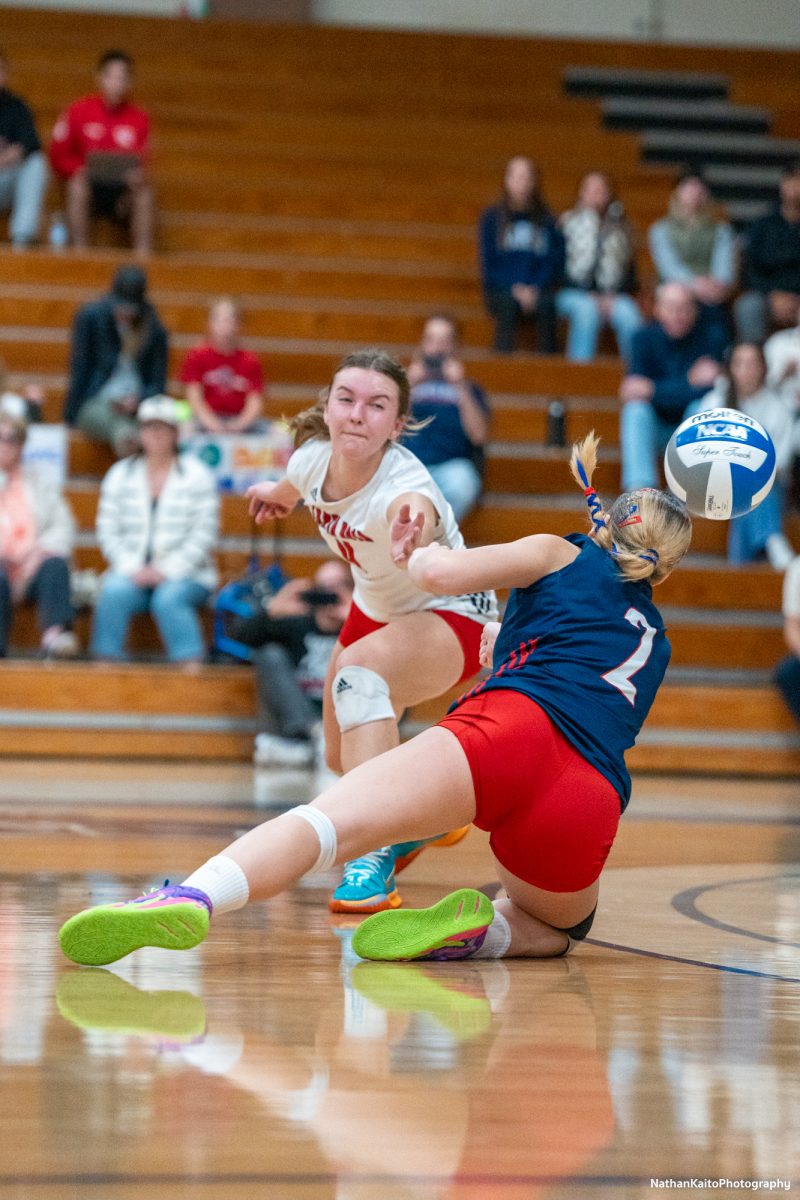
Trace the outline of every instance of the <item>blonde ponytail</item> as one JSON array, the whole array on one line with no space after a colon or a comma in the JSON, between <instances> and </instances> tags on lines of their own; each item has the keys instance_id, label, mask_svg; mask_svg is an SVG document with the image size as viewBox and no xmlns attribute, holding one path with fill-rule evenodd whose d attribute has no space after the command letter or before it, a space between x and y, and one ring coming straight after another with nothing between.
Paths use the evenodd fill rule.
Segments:
<instances>
[{"instance_id":1,"label":"blonde ponytail","mask_svg":"<svg viewBox=\"0 0 800 1200\"><path fill-rule=\"evenodd\" d=\"M688 550L691 538L691 520L685 507L672 493L646 488L624 493L605 511L591 482L597 462L598 438L592 430L581 442L573 445L570 466L573 477L583 490L592 524L592 536L599 545L613 555L622 573L631 581L646 580L657 583L667 576Z\"/></svg>"}]
</instances>

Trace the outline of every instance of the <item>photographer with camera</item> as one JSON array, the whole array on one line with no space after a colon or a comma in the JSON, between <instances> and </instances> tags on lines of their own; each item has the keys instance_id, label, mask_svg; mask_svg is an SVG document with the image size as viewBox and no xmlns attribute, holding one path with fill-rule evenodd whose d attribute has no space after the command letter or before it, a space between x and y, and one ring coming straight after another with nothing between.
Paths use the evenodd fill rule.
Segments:
<instances>
[{"instance_id":1,"label":"photographer with camera","mask_svg":"<svg viewBox=\"0 0 800 1200\"><path fill-rule=\"evenodd\" d=\"M236 622L233 628L234 638L253 649L259 704L265 728L255 738L254 762L259 766L311 766L315 762L313 732L321 721L323 686L330 657L350 608L353 586L352 574L346 564L336 559L322 562L312 581L305 579L290 580L265 602L264 611Z\"/></svg>"},{"instance_id":2,"label":"photographer with camera","mask_svg":"<svg viewBox=\"0 0 800 1200\"><path fill-rule=\"evenodd\" d=\"M459 524L477 502L481 493L484 464L484 446L488 436L490 412L487 399L482 389L467 377L459 354L460 342L458 325L453 317L445 313L435 313L425 323L419 347L408 369L408 376L411 387L411 415L415 422L429 422L421 430L405 436L405 444L424 464L452 508Z\"/></svg>"}]
</instances>

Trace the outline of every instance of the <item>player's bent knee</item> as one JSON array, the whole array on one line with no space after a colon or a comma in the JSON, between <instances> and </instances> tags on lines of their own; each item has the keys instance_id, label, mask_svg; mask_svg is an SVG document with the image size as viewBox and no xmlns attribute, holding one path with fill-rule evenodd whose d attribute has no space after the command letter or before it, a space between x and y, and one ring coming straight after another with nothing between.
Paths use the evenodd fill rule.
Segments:
<instances>
[{"instance_id":1,"label":"player's bent knee","mask_svg":"<svg viewBox=\"0 0 800 1200\"><path fill-rule=\"evenodd\" d=\"M332 691L334 708L339 728L343 733L355 727L375 721L396 719L389 692L389 684L379 675L367 667L346 665L339 670L333 680Z\"/></svg>"}]
</instances>

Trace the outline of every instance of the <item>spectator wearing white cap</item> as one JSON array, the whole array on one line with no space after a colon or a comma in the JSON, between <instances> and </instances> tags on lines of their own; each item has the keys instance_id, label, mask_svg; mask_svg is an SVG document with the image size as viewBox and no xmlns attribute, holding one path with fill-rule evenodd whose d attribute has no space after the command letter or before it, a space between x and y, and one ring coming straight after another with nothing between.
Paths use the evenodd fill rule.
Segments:
<instances>
[{"instance_id":1,"label":"spectator wearing white cap","mask_svg":"<svg viewBox=\"0 0 800 1200\"><path fill-rule=\"evenodd\" d=\"M123 660L130 621L137 612L149 612L155 621L170 661L188 663L203 661L206 645L197 611L206 605L217 580L213 554L218 534L218 496L214 477L196 457L178 454L179 407L166 395L143 400L138 411L141 451L113 465L102 482L97 522L98 541L108 564L95 611L90 652L98 659Z\"/></svg>"}]
</instances>

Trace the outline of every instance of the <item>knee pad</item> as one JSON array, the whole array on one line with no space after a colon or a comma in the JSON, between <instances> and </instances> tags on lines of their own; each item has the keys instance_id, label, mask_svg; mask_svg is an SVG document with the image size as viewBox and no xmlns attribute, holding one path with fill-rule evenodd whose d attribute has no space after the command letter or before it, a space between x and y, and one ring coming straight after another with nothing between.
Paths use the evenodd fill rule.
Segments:
<instances>
[{"instance_id":1,"label":"knee pad","mask_svg":"<svg viewBox=\"0 0 800 1200\"><path fill-rule=\"evenodd\" d=\"M559 934L566 934L570 939L570 949L572 949L572 942L582 942L594 923L597 904L588 916L579 921L577 925L572 925L570 929L560 929L558 925L553 925L553 929L558 929ZM565 954L570 952L565 950Z\"/></svg>"},{"instance_id":2,"label":"knee pad","mask_svg":"<svg viewBox=\"0 0 800 1200\"><path fill-rule=\"evenodd\" d=\"M335 826L329 817L319 809L309 805L300 805L288 810L287 815L298 817L305 821L313 828L317 835L320 843L320 851L316 861L306 874L325 872L330 869L336 861L338 841Z\"/></svg>"},{"instance_id":3,"label":"knee pad","mask_svg":"<svg viewBox=\"0 0 800 1200\"><path fill-rule=\"evenodd\" d=\"M387 719L396 720L395 713L390 698L388 685L384 679L371 669L359 666L345 666L335 675L332 688L334 708L340 731L345 732L354 727L376 721Z\"/></svg>"}]
</instances>

